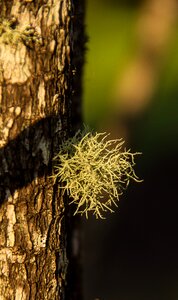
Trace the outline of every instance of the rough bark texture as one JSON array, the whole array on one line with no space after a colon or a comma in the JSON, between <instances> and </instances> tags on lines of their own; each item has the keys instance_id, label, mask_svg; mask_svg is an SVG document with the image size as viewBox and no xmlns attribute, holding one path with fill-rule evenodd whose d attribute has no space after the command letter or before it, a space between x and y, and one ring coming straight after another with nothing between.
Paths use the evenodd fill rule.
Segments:
<instances>
[{"instance_id":1,"label":"rough bark texture","mask_svg":"<svg viewBox=\"0 0 178 300\"><path fill-rule=\"evenodd\" d=\"M75 257L67 247L67 240L71 240L71 234L68 229L74 221L68 221L71 213L66 213L63 195L50 177L52 170L52 158L55 154L62 140L68 136L74 117L76 95L74 95L76 82L75 75L80 85L79 79L83 61L77 62L70 60L77 55L75 48L80 34L82 39L79 51L81 56L83 55L83 29L76 30L71 27L75 22L74 18L76 6L71 0L41 0L35 1L5 0L0 2L0 14L1 20L15 18L13 29L17 26L20 31L26 26L30 26L40 42L19 40L16 45L0 41L0 300L6 300L47 299L51 300L58 299L80 299L79 293L69 292L69 287L66 295L66 287L67 277L71 278L68 274L68 258Z\"/></svg>"}]
</instances>

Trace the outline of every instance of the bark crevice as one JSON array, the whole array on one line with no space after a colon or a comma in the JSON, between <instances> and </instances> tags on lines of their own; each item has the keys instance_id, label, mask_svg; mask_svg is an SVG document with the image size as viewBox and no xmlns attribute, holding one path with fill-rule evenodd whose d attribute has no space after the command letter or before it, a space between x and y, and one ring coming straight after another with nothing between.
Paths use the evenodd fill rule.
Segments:
<instances>
[{"instance_id":1,"label":"bark crevice","mask_svg":"<svg viewBox=\"0 0 178 300\"><path fill-rule=\"evenodd\" d=\"M0 192L0 300L74 299L82 299L79 290L74 292L74 285L66 289L66 284L69 279L68 272L72 272L77 265L68 261L72 250L70 239L74 228L70 210L65 209L68 200L62 195L60 190L50 177L52 173L53 158L57 152L60 144L81 122L81 117L77 110L76 105L80 105L81 95L81 79L83 60L83 18L80 21L81 29L72 17L80 5L69 0L25 1L8 1L2 0L0 4L0 19L15 17L20 28L25 24L36 30L41 39L40 43L19 42L17 46L4 43L0 43ZM78 51L81 52L81 58L77 60ZM76 111L75 122L73 117ZM78 44L81 36L82 41Z\"/></svg>"}]
</instances>

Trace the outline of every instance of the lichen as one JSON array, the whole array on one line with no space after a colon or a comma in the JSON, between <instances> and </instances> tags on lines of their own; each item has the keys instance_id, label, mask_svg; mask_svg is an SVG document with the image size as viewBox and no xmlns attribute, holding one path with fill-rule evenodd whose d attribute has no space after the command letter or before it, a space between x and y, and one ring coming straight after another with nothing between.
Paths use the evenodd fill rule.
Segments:
<instances>
[{"instance_id":1,"label":"lichen","mask_svg":"<svg viewBox=\"0 0 178 300\"><path fill-rule=\"evenodd\" d=\"M54 173L53 177L56 182L62 182L61 187L72 199L70 203L75 203L77 207L74 214L85 214L86 218L88 218L88 213L91 212L98 218L103 218L103 213L107 211L114 212L113 206L117 206L118 201L123 192L128 186L131 179L137 182L141 181L137 176L133 168L135 164L134 160L134 156L141 153L131 153L130 150L123 149L124 140L120 139L108 140L109 135L105 133L96 133L86 132L89 130L84 130L83 132L78 131L73 138L70 138L64 142L60 147L58 155L54 159Z\"/></svg>"},{"instance_id":2,"label":"lichen","mask_svg":"<svg viewBox=\"0 0 178 300\"><path fill-rule=\"evenodd\" d=\"M23 43L27 46L31 47L35 44L41 44L42 42L41 38L35 29L29 25L30 26L19 26L18 22L17 22L16 18L11 18L13 19L9 20L3 19L5 20L0 19L0 43L9 44L12 46L18 46L16 45L20 42Z\"/></svg>"}]
</instances>

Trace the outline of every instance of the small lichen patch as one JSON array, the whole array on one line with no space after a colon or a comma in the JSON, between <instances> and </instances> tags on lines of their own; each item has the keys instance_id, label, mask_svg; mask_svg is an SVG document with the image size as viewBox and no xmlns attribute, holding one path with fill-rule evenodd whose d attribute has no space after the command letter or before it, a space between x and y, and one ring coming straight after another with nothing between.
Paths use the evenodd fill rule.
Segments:
<instances>
[{"instance_id":1,"label":"small lichen patch","mask_svg":"<svg viewBox=\"0 0 178 300\"><path fill-rule=\"evenodd\" d=\"M11 45L11 47L16 48L19 43L23 43L28 46L33 46L33 44L41 44L41 38L34 27L30 26L29 20L24 19L20 20L20 15L19 18L18 23L15 17L10 20L3 19L5 20L0 19L0 43ZM27 14L29 14L28 11Z\"/></svg>"},{"instance_id":2,"label":"small lichen patch","mask_svg":"<svg viewBox=\"0 0 178 300\"><path fill-rule=\"evenodd\" d=\"M54 178L56 182L58 178L62 183L61 189L62 187L72 199L71 203L75 203L77 206L75 213L85 214L87 218L90 211L98 218L98 217L102 218L105 211L113 212L113 205L117 206L117 204L119 197L128 186L131 179L137 182L140 181L136 175L133 168L135 164L134 160L134 156L140 153L131 153L130 150L122 149L124 141L122 139L108 140L108 135L105 133L94 133L84 131L82 134L79 130L74 137L69 139L62 144L58 155L54 159L54 167L55 171Z\"/></svg>"},{"instance_id":3,"label":"small lichen patch","mask_svg":"<svg viewBox=\"0 0 178 300\"><path fill-rule=\"evenodd\" d=\"M35 27L30 26L29 20L30 19L24 16L21 20L19 14L18 23L15 17L10 20L3 19L5 20L0 19L0 82L5 81L12 84L17 83L21 84L27 81L28 78L31 77L31 67L32 63L29 57L29 53L28 53L27 49L39 49L42 44L42 40L41 35L39 35ZM29 15L29 12L26 13Z\"/></svg>"}]
</instances>

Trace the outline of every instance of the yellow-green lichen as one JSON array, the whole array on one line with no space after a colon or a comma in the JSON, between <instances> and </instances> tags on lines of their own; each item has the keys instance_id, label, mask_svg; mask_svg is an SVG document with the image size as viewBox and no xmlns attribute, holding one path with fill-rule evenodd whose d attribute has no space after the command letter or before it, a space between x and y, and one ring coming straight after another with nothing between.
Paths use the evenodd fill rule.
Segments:
<instances>
[{"instance_id":1,"label":"yellow-green lichen","mask_svg":"<svg viewBox=\"0 0 178 300\"><path fill-rule=\"evenodd\" d=\"M3 19L5 20L0 19L0 43L9 44L12 46L17 46L18 43L21 42L30 47L35 44L41 44L42 42L41 38L34 28L30 26L20 27L15 18L13 18L10 20Z\"/></svg>"},{"instance_id":2,"label":"yellow-green lichen","mask_svg":"<svg viewBox=\"0 0 178 300\"><path fill-rule=\"evenodd\" d=\"M84 131L83 133L79 131L74 137L67 140L61 145L59 153L54 159L54 167L55 171L53 176L55 180L59 179L62 183L62 187L72 199L70 203L75 203L77 206L75 213L85 214L87 218L90 211L98 218L103 218L103 213L108 210L113 213L113 206L116 206L120 196L128 185L131 179L137 182L140 181L136 175L133 168L135 164L134 160L134 156L141 153L131 153L130 150L122 149L124 142L122 139L108 140L108 134L104 133L93 133Z\"/></svg>"}]
</instances>

